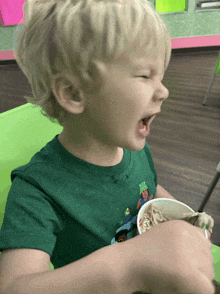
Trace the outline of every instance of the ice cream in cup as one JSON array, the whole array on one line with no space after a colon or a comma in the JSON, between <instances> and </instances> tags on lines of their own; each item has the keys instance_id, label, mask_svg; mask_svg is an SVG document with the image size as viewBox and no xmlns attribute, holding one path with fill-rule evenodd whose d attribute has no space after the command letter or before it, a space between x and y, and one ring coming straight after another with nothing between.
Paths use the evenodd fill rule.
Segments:
<instances>
[{"instance_id":1,"label":"ice cream in cup","mask_svg":"<svg viewBox=\"0 0 220 294\"><path fill-rule=\"evenodd\" d=\"M151 223L151 218L158 219L160 223L161 222L171 220L178 220L184 218L185 214L190 213L194 213L195 211L191 208L185 204L179 201L171 199L163 198L157 198L159 199L154 199L149 201L143 205L139 211L138 215L137 220L138 233L141 234L146 231L147 227L148 226L146 225L151 226L147 223ZM152 212L152 208L159 211L156 216L149 213ZM208 236L206 230L205 231L206 236L208 239ZM148 214L149 218L145 216Z\"/></svg>"},{"instance_id":2,"label":"ice cream in cup","mask_svg":"<svg viewBox=\"0 0 220 294\"><path fill-rule=\"evenodd\" d=\"M163 198L154 199L149 201L142 206L138 213L137 219L137 223L138 233L140 234L144 233L148 229L152 228L147 228L146 223L146 219L151 225L151 217L155 217L161 224L161 219L165 221L170 220L181 219L186 216L183 214L194 213L194 210L185 204L179 201L171 199ZM220 266L219 260L220 252L220 248L212 243L212 247L211 251L213 256L214 261L213 262L213 266L215 274L215 280L220 283ZM205 224L202 229L205 231L206 238L208 239L208 236ZM156 209L154 215L151 215L152 209ZM145 229L143 224L145 221Z\"/></svg>"}]
</instances>

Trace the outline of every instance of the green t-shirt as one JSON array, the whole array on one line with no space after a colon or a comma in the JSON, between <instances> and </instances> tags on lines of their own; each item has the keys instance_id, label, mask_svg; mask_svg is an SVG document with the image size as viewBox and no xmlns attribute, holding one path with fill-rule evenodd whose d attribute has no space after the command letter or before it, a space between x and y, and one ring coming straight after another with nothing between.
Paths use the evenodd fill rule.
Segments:
<instances>
[{"instance_id":1,"label":"green t-shirt","mask_svg":"<svg viewBox=\"0 0 220 294\"><path fill-rule=\"evenodd\" d=\"M138 211L143 204L155 197L157 182L157 176L149 147L146 143L144 149L136 152L125 150L123 159L118 165L111 167L104 167L93 165L74 156L61 145L56 135L53 140L47 143L45 147L35 154L28 164L19 167L12 171L11 175L12 185L8 195L4 218L0 233L0 252L6 248L32 248L42 250L50 254L54 268L59 268L77 260L105 246L130 239L136 234Z\"/></svg>"}]
</instances>

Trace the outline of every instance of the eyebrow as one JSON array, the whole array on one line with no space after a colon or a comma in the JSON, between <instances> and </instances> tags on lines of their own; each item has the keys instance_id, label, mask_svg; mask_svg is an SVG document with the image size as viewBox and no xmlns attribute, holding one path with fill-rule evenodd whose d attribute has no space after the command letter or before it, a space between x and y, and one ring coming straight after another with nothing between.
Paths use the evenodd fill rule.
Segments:
<instances>
[{"instance_id":1,"label":"eyebrow","mask_svg":"<svg viewBox=\"0 0 220 294\"><path fill-rule=\"evenodd\" d=\"M158 72L160 74L164 74L165 72L165 63L164 66L163 70L157 71L156 67L153 65L145 65L147 66L141 65L133 65L134 70L149 70L150 68L151 72L153 70L154 72Z\"/></svg>"}]
</instances>

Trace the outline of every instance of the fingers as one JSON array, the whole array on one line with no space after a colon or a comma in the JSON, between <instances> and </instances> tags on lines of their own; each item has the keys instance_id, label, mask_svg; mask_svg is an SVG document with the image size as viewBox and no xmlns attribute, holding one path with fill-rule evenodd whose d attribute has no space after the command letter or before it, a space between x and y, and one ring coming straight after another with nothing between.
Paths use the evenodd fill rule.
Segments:
<instances>
[{"instance_id":1,"label":"fingers","mask_svg":"<svg viewBox=\"0 0 220 294\"><path fill-rule=\"evenodd\" d=\"M212 244L210 240L210 236L212 235L209 236L209 234L210 234L208 230L206 230L206 233L202 228L195 226L194 226L197 230L198 228L198 231L201 237L203 238L204 242L208 242L210 248L211 250ZM205 237L208 236L209 238ZM207 231L207 235L206 234Z\"/></svg>"},{"instance_id":2,"label":"fingers","mask_svg":"<svg viewBox=\"0 0 220 294\"><path fill-rule=\"evenodd\" d=\"M194 225L201 228L205 225L206 225L207 230L209 230L212 234L212 230L214 226L214 221L212 217L206 213L204 212L200 213L196 212L198 213L191 213L185 214L185 217L181 219L185 221Z\"/></svg>"},{"instance_id":3,"label":"fingers","mask_svg":"<svg viewBox=\"0 0 220 294\"><path fill-rule=\"evenodd\" d=\"M214 279L214 275L210 278L205 275L203 275L204 289L205 292L203 293L207 293L214 294L215 292L215 286L213 282L212 282Z\"/></svg>"},{"instance_id":4,"label":"fingers","mask_svg":"<svg viewBox=\"0 0 220 294\"><path fill-rule=\"evenodd\" d=\"M197 224L195 225L202 228L204 224L205 226L206 224L207 229L211 231L212 231L212 230L214 226L214 221L212 217L204 212L200 213L199 212L198 219L195 224Z\"/></svg>"},{"instance_id":5,"label":"fingers","mask_svg":"<svg viewBox=\"0 0 220 294\"><path fill-rule=\"evenodd\" d=\"M186 275L183 279L181 276L181 281L176 285L178 286L175 291L164 292L167 293L172 294L176 293L187 294L214 294L215 292L215 287L212 281L212 275L205 273L197 271L198 272L188 275ZM160 292L154 292L158 294ZM177 280L179 279L177 276ZM178 285L182 284L181 285L181 286Z\"/></svg>"},{"instance_id":6,"label":"fingers","mask_svg":"<svg viewBox=\"0 0 220 294\"><path fill-rule=\"evenodd\" d=\"M209 241L211 237L211 233L207 230L206 230L208 237Z\"/></svg>"}]
</instances>

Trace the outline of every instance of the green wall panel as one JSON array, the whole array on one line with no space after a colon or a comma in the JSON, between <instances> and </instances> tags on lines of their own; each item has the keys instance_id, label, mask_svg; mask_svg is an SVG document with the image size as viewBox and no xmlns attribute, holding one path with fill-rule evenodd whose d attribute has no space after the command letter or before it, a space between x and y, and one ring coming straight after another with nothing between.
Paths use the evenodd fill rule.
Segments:
<instances>
[{"instance_id":1,"label":"green wall panel","mask_svg":"<svg viewBox=\"0 0 220 294\"><path fill-rule=\"evenodd\" d=\"M196 8L196 0L188 0L185 4L186 11L179 12L163 13L159 13L166 24L171 35L171 38L181 38L190 37L205 36L220 35L220 10L210 10L198 11ZM154 0L149 0L153 7L157 8L156 1ZM182 0L175 0L175 2L181 2L179 8L183 8L183 4ZM166 2L170 0L165 0ZM177 7L178 10L178 4Z\"/></svg>"},{"instance_id":2,"label":"green wall panel","mask_svg":"<svg viewBox=\"0 0 220 294\"><path fill-rule=\"evenodd\" d=\"M13 50L13 35L16 28L16 26L1 26L0 29L0 51L4 51Z\"/></svg>"},{"instance_id":3,"label":"green wall panel","mask_svg":"<svg viewBox=\"0 0 220 294\"><path fill-rule=\"evenodd\" d=\"M187 0L157 0L156 3L156 10L160 13L178 12L185 11L187 10Z\"/></svg>"}]
</instances>

